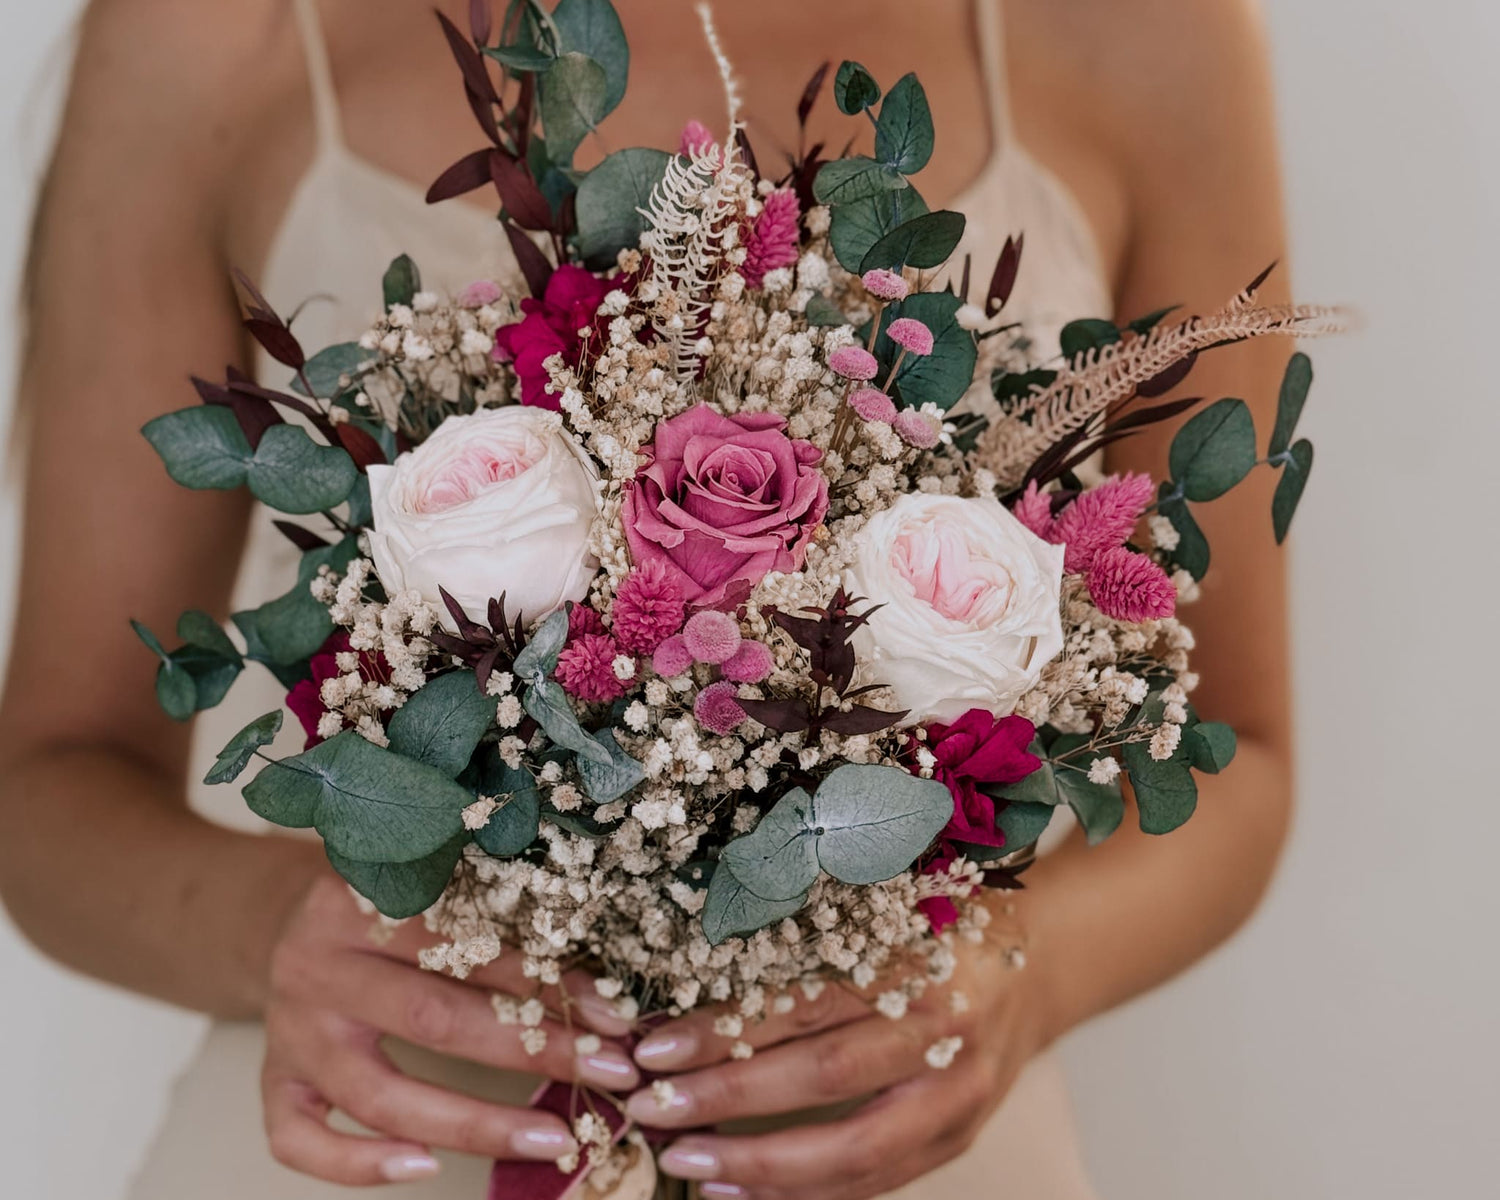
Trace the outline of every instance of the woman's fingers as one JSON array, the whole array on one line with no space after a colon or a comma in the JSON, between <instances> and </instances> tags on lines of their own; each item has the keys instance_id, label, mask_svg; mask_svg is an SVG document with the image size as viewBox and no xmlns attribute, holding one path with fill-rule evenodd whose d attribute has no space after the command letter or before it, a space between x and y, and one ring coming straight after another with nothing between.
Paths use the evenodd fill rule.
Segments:
<instances>
[{"instance_id":1,"label":"woman's fingers","mask_svg":"<svg viewBox=\"0 0 1500 1200\"><path fill-rule=\"evenodd\" d=\"M785 994L787 1000L772 1004L771 1012L763 1018L745 1022L737 1039L719 1033L714 1026L732 1010L721 1007L700 1010L656 1028L643 1038L634 1051L636 1062L652 1071L679 1071L700 1068L728 1060L733 1043L740 1039L758 1050L870 1016L870 1000L839 986L825 986L813 999L797 988Z\"/></svg>"},{"instance_id":2,"label":"woman's fingers","mask_svg":"<svg viewBox=\"0 0 1500 1200\"><path fill-rule=\"evenodd\" d=\"M367 1186L428 1178L438 1173L439 1165L423 1145L408 1141L350 1135L333 1131L327 1124L328 1104L312 1088L301 1082L267 1073L262 1085L265 1120L270 1149L275 1159L289 1168L326 1181L347 1186Z\"/></svg>"},{"instance_id":3,"label":"woman's fingers","mask_svg":"<svg viewBox=\"0 0 1500 1200\"><path fill-rule=\"evenodd\" d=\"M644 1089L632 1095L627 1105L628 1116L644 1125L674 1129L706 1125L747 1117L796 1112L870 1094L923 1072L925 1051L940 1036L934 1015L918 1010L897 1021L875 1015L763 1051L751 1057L671 1078L670 1089Z\"/></svg>"},{"instance_id":4,"label":"woman's fingers","mask_svg":"<svg viewBox=\"0 0 1500 1200\"><path fill-rule=\"evenodd\" d=\"M335 1011L385 1033L450 1056L567 1081L577 1080L605 1090L624 1090L638 1085L639 1073L622 1047L595 1037L585 1039L559 1023L545 1018L535 1025L500 1023L487 991L375 955L349 953L328 961L326 970L309 965L306 976L292 996L310 1005Z\"/></svg>"}]
</instances>

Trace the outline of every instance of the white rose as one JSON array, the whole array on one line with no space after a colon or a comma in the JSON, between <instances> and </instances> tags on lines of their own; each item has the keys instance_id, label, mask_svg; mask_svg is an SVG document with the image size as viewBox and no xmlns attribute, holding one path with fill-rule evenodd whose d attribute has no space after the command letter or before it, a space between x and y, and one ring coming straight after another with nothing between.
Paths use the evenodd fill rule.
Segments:
<instances>
[{"instance_id":1,"label":"white rose","mask_svg":"<svg viewBox=\"0 0 1500 1200\"><path fill-rule=\"evenodd\" d=\"M914 493L901 496L892 507L874 516L855 537L856 555L843 580L849 592L881 607L852 639L865 678L891 685L900 706L911 710L906 722L951 722L972 707L1001 716L1010 714L1021 696L1036 684L1042 667L1060 651L1063 639L1059 600L1065 548L1039 540L994 498L970 498Z\"/></svg>"},{"instance_id":2,"label":"white rose","mask_svg":"<svg viewBox=\"0 0 1500 1200\"><path fill-rule=\"evenodd\" d=\"M571 601L583 601L599 563L586 551L591 525L599 509L595 467L552 412L514 405L450 417L419 447L398 457L394 465L369 467L374 529L368 535L376 571L388 592L413 588L437 608L446 627L455 628L438 592L442 586L471 617L484 622L489 599L505 596L506 618L537 622Z\"/></svg>"}]
</instances>

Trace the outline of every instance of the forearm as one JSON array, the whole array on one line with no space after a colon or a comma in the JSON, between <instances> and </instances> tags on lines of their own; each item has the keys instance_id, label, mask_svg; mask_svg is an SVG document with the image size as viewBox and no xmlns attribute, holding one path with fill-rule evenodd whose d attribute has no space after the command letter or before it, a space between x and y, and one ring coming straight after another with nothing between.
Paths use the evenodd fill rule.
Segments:
<instances>
[{"instance_id":1,"label":"forearm","mask_svg":"<svg viewBox=\"0 0 1500 1200\"><path fill-rule=\"evenodd\" d=\"M319 846L283 837L262 837L230 831L204 821L185 808L176 785L149 768L104 748L62 747L10 759L3 778L8 829L0 844L0 896L17 924L41 950L71 967L118 985L217 1016L239 1018L257 1015L265 997L268 956L282 923L324 862Z\"/></svg>"},{"instance_id":2,"label":"forearm","mask_svg":"<svg viewBox=\"0 0 1500 1200\"><path fill-rule=\"evenodd\" d=\"M1153 987L1191 965L1230 935L1253 911L1272 875L1289 820L1291 783L1285 755L1246 740L1232 765L1219 776L1200 776L1199 808L1186 825L1163 838L1140 833L1129 813L1124 827L1099 847L1087 847L1080 836L1030 871L1016 903L1028 940L1028 972L1036 989L1042 1035L1048 1043L1077 1025Z\"/></svg>"}]
</instances>

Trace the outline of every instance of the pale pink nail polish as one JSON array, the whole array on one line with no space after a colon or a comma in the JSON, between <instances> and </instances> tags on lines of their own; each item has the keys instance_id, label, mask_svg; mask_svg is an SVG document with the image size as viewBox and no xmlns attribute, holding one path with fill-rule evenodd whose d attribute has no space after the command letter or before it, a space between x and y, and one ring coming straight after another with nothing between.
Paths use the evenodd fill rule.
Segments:
<instances>
[{"instance_id":1,"label":"pale pink nail polish","mask_svg":"<svg viewBox=\"0 0 1500 1200\"><path fill-rule=\"evenodd\" d=\"M644 1125L680 1124L692 1105L692 1096L684 1090L674 1090L668 1094L665 1101L652 1089L644 1089L633 1094L626 1103L626 1113L632 1120Z\"/></svg>"},{"instance_id":2,"label":"pale pink nail polish","mask_svg":"<svg viewBox=\"0 0 1500 1200\"><path fill-rule=\"evenodd\" d=\"M581 1015L587 1024L603 1033L610 1034L624 1033L634 1027L632 1022L620 1016L613 1002L596 995L585 994L577 999L576 1003Z\"/></svg>"},{"instance_id":3,"label":"pale pink nail polish","mask_svg":"<svg viewBox=\"0 0 1500 1200\"><path fill-rule=\"evenodd\" d=\"M520 1130L512 1135L512 1146L518 1157L537 1160L554 1161L577 1149L577 1143L571 1135L559 1129L540 1127Z\"/></svg>"},{"instance_id":4,"label":"pale pink nail polish","mask_svg":"<svg viewBox=\"0 0 1500 1200\"><path fill-rule=\"evenodd\" d=\"M634 1064L622 1053L610 1050L604 1050L579 1058L578 1065L580 1077L588 1083L610 1090L623 1090L635 1087L640 1083L639 1073Z\"/></svg>"},{"instance_id":5,"label":"pale pink nail polish","mask_svg":"<svg viewBox=\"0 0 1500 1200\"><path fill-rule=\"evenodd\" d=\"M441 1167L436 1159L427 1155L402 1155L386 1160L381 1167L382 1177L389 1182L406 1182L430 1178L439 1174Z\"/></svg>"},{"instance_id":6,"label":"pale pink nail polish","mask_svg":"<svg viewBox=\"0 0 1500 1200\"><path fill-rule=\"evenodd\" d=\"M698 1041L695 1035L685 1033L666 1035L650 1035L641 1041L635 1050L635 1059L642 1065L654 1070L675 1067L689 1060L697 1050Z\"/></svg>"},{"instance_id":7,"label":"pale pink nail polish","mask_svg":"<svg viewBox=\"0 0 1500 1200\"><path fill-rule=\"evenodd\" d=\"M700 1196L711 1198L715 1200L732 1200L745 1197L749 1194L745 1189L737 1185L717 1182L709 1182L701 1185L699 1189Z\"/></svg>"},{"instance_id":8,"label":"pale pink nail polish","mask_svg":"<svg viewBox=\"0 0 1500 1200\"><path fill-rule=\"evenodd\" d=\"M700 1147L679 1144L670 1148L660 1156L659 1163L663 1170L678 1178L694 1180L710 1180L722 1173L722 1167L717 1155Z\"/></svg>"}]
</instances>

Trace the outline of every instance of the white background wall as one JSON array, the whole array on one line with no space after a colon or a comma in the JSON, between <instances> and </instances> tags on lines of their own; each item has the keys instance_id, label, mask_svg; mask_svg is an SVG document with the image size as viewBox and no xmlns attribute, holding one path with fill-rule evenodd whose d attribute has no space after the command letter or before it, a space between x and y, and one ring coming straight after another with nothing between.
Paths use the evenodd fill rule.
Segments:
<instances>
[{"instance_id":1,"label":"white background wall","mask_svg":"<svg viewBox=\"0 0 1500 1200\"><path fill-rule=\"evenodd\" d=\"M1500 841L1500 758L1488 729L1497 657L1489 615L1500 579L1495 528L1500 422L1488 351L1493 348L1500 241L1499 8L1484 0L1266 0L1279 78L1298 292L1306 298L1357 300L1369 319L1362 337L1314 347L1319 379L1305 422L1320 452L1294 548L1298 704L1303 737L1300 818L1277 888L1250 929L1183 980L1074 1036L1066 1050L1090 1155L1106 1200L1406 1199L1493 1195L1500 973L1494 930L1498 894L1491 863ZM198 1020L77 979L40 959L0 921L0 1193L28 1200L115 1200L172 1078L200 1028ZM62 37L80 3L11 3L0 57L0 295L12 295L23 247L32 167L46 149L50 84L63 72ZM0 507L0 581L12 577L13 510ZM0 379L14 369L13 322L0 323ZM9 589L0 587L0 615L8 626Z\"/></svg>"}]
</instances>

